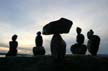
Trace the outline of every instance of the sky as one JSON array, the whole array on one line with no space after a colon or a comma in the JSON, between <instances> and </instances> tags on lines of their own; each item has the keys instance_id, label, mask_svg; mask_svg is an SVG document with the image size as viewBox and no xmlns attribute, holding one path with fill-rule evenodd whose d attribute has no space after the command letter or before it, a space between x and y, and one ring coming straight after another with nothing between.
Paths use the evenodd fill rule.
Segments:
<instances>
[{"instance_id":1,"label":"sky","mask_svg":"<svg viewBox=\"0 0 108 71\"><path fill-rule=\"evenodd\" d=\"M85 37L85 41L84 44L88 44L87 43L88 40L86 35L89 30L92 29L94 30L94 34L98 35L101 39L100 46L98 53L99 54L108 54L108 33L107 34L108 27L107 29L108 23L107 25L108 19L108 0L0 0L0 52L3 53L7 53L7 52L9 48L9 41L11 41L11 38L13 34L17 34L18 35L18 39L17 40L19 45L18 46L18 53L28 54L32 54L32 49L35 45L35 41L36 33L39 31L43 32L42 31L43 26L52 21L54 21L59 19L62 17L69 19L69 20L73 21L73 24L68 34L63 34L61 35L67 44L66 51L67 54L71 54L70 49L71 45L75 44L76 42L76 28L77 26L82 28L82 35L83 33ZM42 35L44 41L43 42L43 46L45 47L46 53L46 54L50 54L50 43L52 36L53 35Z\"/></svg>"}]
</instances>

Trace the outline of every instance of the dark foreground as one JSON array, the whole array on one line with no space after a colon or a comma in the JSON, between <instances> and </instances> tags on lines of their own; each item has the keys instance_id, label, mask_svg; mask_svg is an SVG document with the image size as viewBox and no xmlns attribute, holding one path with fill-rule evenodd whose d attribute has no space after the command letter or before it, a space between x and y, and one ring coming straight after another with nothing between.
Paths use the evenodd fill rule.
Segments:
<instances>
[{"instance_id":1,"label":"dark foreground","mask_svg":"<svg viewBox=\"0 0 108 71\"><path fill-rule=\"evenodd\" d=\"M0 71L95 71L93 70L98 71L108 71L108 58L97 57L95 56L79 55L68 55L64 57L66 58L62 61L56 62L58 61L53 60L53 58L51 56L47 55L48 56L44 56L28 57L3 57L5 58L1 57L0 60Z\"/></svg>"}]
</instances>

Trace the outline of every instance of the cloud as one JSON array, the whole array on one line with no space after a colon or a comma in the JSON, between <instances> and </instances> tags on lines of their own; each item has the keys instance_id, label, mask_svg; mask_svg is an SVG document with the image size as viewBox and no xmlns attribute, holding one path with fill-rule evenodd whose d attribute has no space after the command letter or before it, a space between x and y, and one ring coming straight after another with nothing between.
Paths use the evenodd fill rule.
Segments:
<instances>
[{"instance_id":1,"label":"cloud","mask_svg":"<svg viewBox=\"0 0 108 71\"><path fill-rule=\"evenodd\" d=\"M6 47L7 48L9 46L3 43L0 43L0 47Z\"/></svg>"}]
</instances>

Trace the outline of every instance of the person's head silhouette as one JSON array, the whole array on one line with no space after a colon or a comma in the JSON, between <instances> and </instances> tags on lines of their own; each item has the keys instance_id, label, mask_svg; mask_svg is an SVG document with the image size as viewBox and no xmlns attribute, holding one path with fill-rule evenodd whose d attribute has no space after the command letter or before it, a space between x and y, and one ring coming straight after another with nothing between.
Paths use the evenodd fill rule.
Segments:
<instances>
[{"instance_id":1,"label":"person's head silhouette","mask_svg":"<svg viewBox=\"0 0 108 71\"><path fill-rule=\"evenodd\" d=\"M16 33L15 35L12 36L12 40L15 41L16 41L17 37Z\"/></svg>"},{"instance_id":2,"label":"person's head silhouette","mask_svg":"<svg viewBox=\"0 0 108 71\"><path fill-rule=\"evenodd\" d=\"M80 27L77 27L76 30L77 34L80 34L82 30Z\"/></svg>"}]
</instances>

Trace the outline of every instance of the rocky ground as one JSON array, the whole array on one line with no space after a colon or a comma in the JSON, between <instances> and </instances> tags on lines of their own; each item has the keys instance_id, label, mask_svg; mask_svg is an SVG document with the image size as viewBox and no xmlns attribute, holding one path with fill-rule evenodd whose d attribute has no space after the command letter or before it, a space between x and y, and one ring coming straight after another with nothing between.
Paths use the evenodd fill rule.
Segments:
<instances>
[{"instance_id":1,"label":"rocky ground","mask_svg":"<svg viewBox=\"0 0 108 71\"><path fill-rule=\"evenodd\" d=\"M28 57L0 57L0 70L3 71L91 71L95 70L96 71L108 71L108 59L107 57L105 58L97 56L81 55L66 55L63 61L55 61L50 55L46 55L44 56Z\"/></svg>"}]
</instances>

